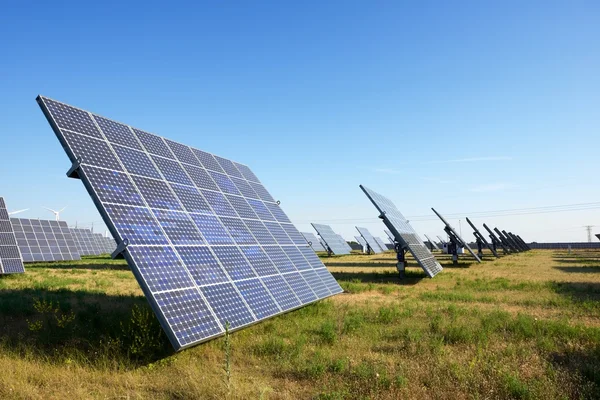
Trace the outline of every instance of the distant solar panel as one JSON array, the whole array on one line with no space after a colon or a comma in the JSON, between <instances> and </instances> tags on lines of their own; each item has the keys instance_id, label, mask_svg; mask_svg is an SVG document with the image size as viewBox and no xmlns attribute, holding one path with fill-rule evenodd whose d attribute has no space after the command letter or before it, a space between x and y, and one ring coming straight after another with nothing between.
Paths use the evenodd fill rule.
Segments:
<instances>
[{"instance_id":1,"label":"distant solar panel","mask_svg":"<svg viewBox=\"0 0 600 400\"><path fill-rule=\"evenodd\" d=\"M511 252L518 252L518 249L515 248L502 233L498 228L494 228L494 231L500 240L503 245Z\"/></svg>"},{"instance_id":2,"label":"distant solar panel","mask_svg":"<svg viewBox=\"0 0 600 400\"><path fill-rule=\"evenodd\" d=\"M440 249L438 245L433 241L425 234L424 235L425 237L433 247L434 248L438 250Z\"/></svg>"},{"instance_id":3,"label":"distant solar panel","mask_svg":"<svg viewBox=\"0 0 600 400\"><path fill-rule=\"evenodd\" d=\"M348 252L351 252L352 248L351 247L346 240L342 236L338 234L337 236L339 237L340 241L344 247L345 247Z\"/></svg>"},{"instance_id":4,"label":"distant solar panel","mask_svg":"<svg viewBox=\"0 0 600 400\"><path fill-rule=\"evenodd\" d=\"M367 244L365 240L360 236L355 236L356 241L363 247L363 251L366 250L367 246Z\"/></svg>"},{"instance_id":5,"label":"distant solar panel","mask_svg":"<svg viewBox=\"0 0 600 400\"><path fill-rule=\"evenodd\" d=\"M311 224L325 244L325 247L330 249L334 254L339 255L350 254L350 252L347 248L347 243L337 234L333 231L331 227L327 225L311 223Z\"/></svg>"},{"instance_id":6,"label":"distant solar panel","mask_svg":"<svg viewBox=\"0 0 600 400\"><path fill-rule=\"evenodd\" d=\"M470 226L471 226L474 231L473 233L476 238L477 239L478 239L492 252L495 257L499 257L496 251L493 247L485 238L481 233L469 219L467 216L466 220Z\"/></svg>"},{"instance_id":7,"label":"distant solar panel","mask_svg":"<svg viewBox=\"0 0 600 400\"><path fill-rule=\"evenodd\" d=\"M493 243L496 243L496 245L500 245L502 248L505 254L511 252L510 250L494 233L484 222L482 226L486 229L489 234L489 236Z\"/></svg>"},{"instance_id":8,"label":"distant solar panel","mask_svg":"<svg viewBox=\"0 0 600 400\"><path fill-rule=\"evenodd\" d=\"M325 247L323 247L319 240L317 238L313 233L307 232L301 232L301 233L306 240L314 251L317 252L323 252L327 251Z\"/></svg>"},{"instance_id":9,"label":"distant solar panel","mask_svg":"<svg viewBox=\"0 0 600 400\"><path fill-rule=\"evenodd\" d=\"M387 246L382 240L381 238L377 237L373 237L376 242L379 246L384 252L389 250Z\"/></svg>"},{"instance_id":10,"label":"distant solar panel","mask_svg":"<svg viewBox=\"0 0 600 400\"><path fill-rule=\"evenodd\" d=\"M531 250L530 246L519 236L521 235L516 235L516 236L520 242L524 246L526 250Z\"/></svg>"},{"instance_id":11,"label":"distant solar panel","mask_svg":"<svg viewBox=\"0 0 600 400\"><path fill-rule=\"evenodd\" d=\"M373 253L377 254L382 252L383 251L372 235L368 230L367 228L361 227L356 227L357 230L367 243L369 247Z\"/></svg>"},{"instance_id":12,"label":"distant solar panel","mask_svg":"<svg viewBox=\"0 0 600 400\"><path fill-rule=\"evenodd\" d=\"M96 243L100 250L100 254L112 254L116 249L116 243L114 239L110 239L106 237L99 233L94 233L93 236L96 242Z\"/></svg>"},{"instance_id":13,"label":"distant solar panel","mask_svg":"<svg viewBox=\"0 0 600 400\"><path fill-rule=\"evenodd\" d=\"M421 267L429 277L433 277L443 269L412 227L391 200L372 190L360 185L360 187L379 212L384 223L393 235L396 241L410 252Z\"/></svg>"},{"instance_id":14,"label":"distant solar panel","mask_svg":"<svg viewBox=\"0 0 600 400\"><path fill-rule=\"evenodd\" d=\"M80 255L85 256L90 256L99 255L103 253L95 239L91 230L83 228L70 228L71 233L73 237L77 248Z\"/></svg>"},{"instance_id":15,"label":"distant solar panel","mask_svg":"<svg viewBox=\"0 0 600 400\"><path fill-rule=\"evenodd\" d=\"M73 164L67 175L79 177L93 199L140 285L176 351L222 335L227 323L235 330L341 292L341 288L254 173L246 166L122 124L44 97L38 96L37 101Z\"/></svg>"},{"instance_id":16,"label":"distant solar panel","mask_svg":"<svg viewBox=\"0 0 600 400\"><path fill-rule=\"evenodd\" d=\"M395 240L393 235L389 230L385 229L384 230L391 244L395 245Z\"/></svg>"},{"instance_id":17,"label":"distant solar panel","mask_svg":"<svg viewBox=\"0 0 600 400\"><path fill-rule=\"evenodd\" d=\"M70 231L65 221L13 218L9 219L13 227L19 248L21 252L24 262L59 261L63 261L80 260L80 255L77 248Z\"/></svg>"},{"instance_id":18,"label":"distant solar panel","mask_svg":"<svg viewBox=\"0 0 600 400\"><path fill-rule=\"evenodd\" d=\"M17 243L13 227L10 221L4 198L0 196L0 274L25 273L21 254Z\"/></svg>"},{"instance_id":19,"label":"distant solar panel","mask_svg":"<svg viewBox=\"0 0 600 400\"><path fill-rule=\"evenodd\" d=\"M445 230L449 236L454 238L458 242L457 244L467 250L477 262L481 262L480 258L476 255L468 245L458 234L454 229L436 210L432 208L434 212L440 219L445 225Z\"/></svg>"},{"instance_id":20,"label":"distant solar panel","mask_svg":"<svg viewBox=\"0 0 600 400\"><path fill-rule=\"evenodd\" d=\"M521 252L522 250L514 241L508 234L505 230L502 230L501 232L511 247L516 251Z\"/></svg>"}]
</instances>

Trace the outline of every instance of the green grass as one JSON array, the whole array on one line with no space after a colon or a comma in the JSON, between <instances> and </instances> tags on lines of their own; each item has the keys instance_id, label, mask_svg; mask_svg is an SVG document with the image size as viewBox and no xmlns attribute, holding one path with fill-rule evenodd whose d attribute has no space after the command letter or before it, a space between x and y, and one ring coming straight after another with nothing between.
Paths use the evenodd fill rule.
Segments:
<instances>
[{"instance_id":1,"label":"green grass","mask_svg":"<svg viewBox=\"0 0 600 400\"><path fill-rule=\"evenodd\" d=\"M0 277L0 369L0 398L256 398L271 399L306 398L324 399L407 398L600 398L600 277L580 270L581 264L556 262L571 259L561 254L541 251L513 255L477 266L464 261L459 268L448 268L433 279L426 279L420 270L410 267L405 280L400 281L393 269L393 254L323 258L347 292L231 334L227 358L223 337L175 354L124 261L86 258L82 262L28 265L26 274ZM589 262L595 255L585 254L581 258Z\"/></svg>"}]
</instances>

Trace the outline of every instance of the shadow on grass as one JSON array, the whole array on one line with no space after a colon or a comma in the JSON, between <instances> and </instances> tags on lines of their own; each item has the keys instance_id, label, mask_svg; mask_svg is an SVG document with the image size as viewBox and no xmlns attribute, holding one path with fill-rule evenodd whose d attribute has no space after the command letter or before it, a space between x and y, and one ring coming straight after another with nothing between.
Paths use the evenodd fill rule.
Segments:
<instances>
[{"instance_id":1,"label":"shadow on grass","mask_svg":"<svg viewBox=\"0 0 600 400\"><path fill-rule=\"evenodd\" d=\"M123 260L112 260L108 257L106 258L85 258L81 260L75 261L44 262L32 263L25 263L25 269L31 268L58 269L75 269L98 270L124 270L129 271L130 269L127 263Z\"/></svg>"},{"instance_id":2,"label":"shadow on grass","mask_svg":"<svg viewBox=\"0 0 600 400\"><path fill-rule=\"evenodd\" d=\"M562 264L597 264L597 266L600 266L600 259L582 258L584 257L572 258L558 258L554 257L553 261Z\"/></svg>"},{"instance_id":3,"label":"shadow on grass","mask_svg":"<svg viewBox=\"0 0 600 400\"><path fill-rule=\"evenodd\" d=\"M332 272L332 274L336 280L340 282L359 283L393 283L403 285L413 285L417 283L422 279L427 277L424 272L415 270L410 270L406 269L405 276L402 280L397 272L385 272L381 273L377 272Z\"/></svg>"},{"instance_id":4,"label":"shadow on grass","mask_svg":"<svg viewBox=\"0 0 600 400\"><path fill-rule=\"evenodd\" d=\"M395 268L396 264L394 260L387 260L390 261L386 263L378 262L372 262L374 263L366 262L332 262L328 263L326 259L324 264L329 267L350 267L361 268L384 267L391 267Z\"/></svg>"},{"instance_id":5,"label":"shadow on grass","mask_svg":"<svg viewBox=\"0 0 600 400\"><path fill-rule=\"evenodd\" d=\"M574 267L558 266L554 266L553 268L564 272L573 273L600 273L600 265L595 265L591 266L578 266Z\"/></svg>"},{"instance_id":6,"label":"shadow on grass","mask_svg":"<svg viewBox=\"0 0 600 400\"><path fill-rule=\"evenodd\" d=\"M68 290L48 291L40 289L24 289L22 290L0 290L0 347L12 353L33 355L44 360L61 361L72 360L94 366L104 366L109 365L134 368L159 360L171 354L173 350L144 296L111 296L103 294Z\"/></svg>"},{"instance_id":7,"label":"shadow on grass","mask_svg":"<svg viewBox=\"0 0 600 400\"><path fill-rule=\"evenodd\" d=\"M586 351L576 350L561 352L554 352L549 355L549 360L557 369L565 371L570 376L577 377L579 382L573 386L573 391L570 398L591 399L596 399L600 398L600 347L597 347L591 351Z\"/></svg>"},{"instance_id":8,"label":"shadow on grass","mask_svg":"<svg viewBox=\"0 0 600 400\"><path fill-rule=\"evenodd\" d=\"M551 285L552 289L558 294L566 296L577 302L600 301L600 282L553 282Z\"/></svg>"}]
</instances>

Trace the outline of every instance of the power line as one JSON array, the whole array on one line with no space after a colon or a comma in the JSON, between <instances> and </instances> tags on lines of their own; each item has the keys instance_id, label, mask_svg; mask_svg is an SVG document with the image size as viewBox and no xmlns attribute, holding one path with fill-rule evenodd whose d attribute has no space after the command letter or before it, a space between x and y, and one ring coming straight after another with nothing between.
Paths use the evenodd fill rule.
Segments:
<instances>
[{"instance_id":1,"label":"power line","mask_svg":"<svg viewBox=\"0 0 600 400\"><path fill-rule=\"evenodd\" d=\"M467 215L471 217L494 217L520 215L526 215L586 210L596 209L600 209L600 202L582 203L537 207L483 211L473 212L468 212L444 214L447 218L461 218ZM307 223L314 222L331 223L346 224L362 222L379 222L380 218L345 218L343 219L311 220L295 221L299 223ZM438 219L435 215L417 215L415 216L406 216L409 221L433 221Z\"/></svg>"}]
</instances>

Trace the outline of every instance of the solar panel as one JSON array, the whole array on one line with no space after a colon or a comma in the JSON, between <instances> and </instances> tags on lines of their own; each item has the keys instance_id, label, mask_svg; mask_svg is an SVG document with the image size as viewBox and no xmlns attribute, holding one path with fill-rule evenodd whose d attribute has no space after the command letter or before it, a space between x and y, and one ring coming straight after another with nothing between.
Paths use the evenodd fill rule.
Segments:
<instances>
[{"instance_id":1,"label":"solar panel","mask_svg":"<svg viewBox=\"0 0 600 400\"><path fill-rule=\"evenodd\" d=\"M473 228L474 232L473 231L474 236L478 239L492 252L495 257L499 257L496 251L485 238L470 220L466 216L466 220L471 227Z\"/></svg>"},{"instance_id":2,"label":"solar panel","mask_svg":"<svg viewBox=\"0 0 600 400\"><path fill-rule=\"evenodd\" d=\"M16 239L13 227L10 221L4 198L0 196L0 274L25 273L21 254Z\"/></svg>"},{"instance_id":3,"label":"solar panel","mask_svg":"<svg viewBox=\"0 0 600 400\"><path fill-rule=\"evenodd\" d=\"M394 236L396 242L400 244L410 252L421 267L429 277L433 277L443 269L412 227L391 200L372 190L360 185L360 187L380 213L380 217L386 226Z\"/></svg>"},{"instance_id":4,"label":"solar panel","mask_svg":"<svg viewBox=\"0 0 600 400\"><path fill-rule=\"evenodd\" d=\"M352 248L351 247L348 243L342 236L338 234L339 239L342 244L346 249L349 252L351 252Z\"/></svg>"},{"instance_id":5,"label":"solar panel","mask_svg":"<svg viewBox=\"0 0 600 400\"><path fill-rule=\"evenodd\" d=\"M520 242L524 246L526 250L531 250L530 246L519 236L521 235L516 235L516 236Z\"/></svg>"},{"instance_id":6,"label":"solar panel","mask_svg":"<svg viewBox=\"0 0 600 400\"><path fill-rule=\"evenodd\" d=\"M99 233L94 233L93 236L99 249L100 249L100 253L98 254L109 254L113 253L116 249L116 242L112 239L106 237Z\"/></svg>"},{"instance_id":7,"label":"solar panel","mask_svg":"<svg viewBox=\"0 0 600 400\"><path fill-rule=\"evenodd\" d=\"M80 255L85 256L92 256L99 255L103 253L95 239L91 230L83 228L70 228L71 233L73 237L77 248Z\"/></svg>"},{"instance_id":8,"label":"solar panel","mask_svg":"<svg viewBox=\"0 0 600 400\"><path fill-rule=\"evenodd\" d=\"M332 254L341 255L350 254L350 252L347 248L347 243L337 234L333 231L331 227L327 225L311 223L311 224L325 244L325 247L330 249L334 253Z\"/></svg>"},{"instance_id":9,"label":"solar panel","mask_svg":"<svg viewBox=\"0 0 600 400\"><path fill-rule=\"evenodd\" d=\"M65 221L11 218L10 221L14 230L16 239L23 258L23 262L63 261L80 260L80 255L77 248L70 231Z\"/></svg>"},{"instance_id":10,"label":"solar panel","mask_svg":"<svg viewBox=\"0 0 600 400\"><path fill-rule=\"evenodd\" d=\"M374 237L374 239L380 247L384 252L389 250L387 246L380 237Z\"/></svg>"},{"instance_id":11,"label":"solar panel","mask_svg":"<svg viewBox=\"0 0 600 400\"><path fill-rule=\"evenodd\" d=\"M373 253L377 254L382 252L383 251L372 235L368 230L368 229L361 227L356 227L357 230L367 243L369 247Z\"/></svg>"},{"instance_id":12,"label":"solar panel","mask_svg":"<svg viewBox=\"0 0 600 400\"><path fill-rule=\"evenodd\" d=\"M515 243L505 230L500 231L508 243L514 250L518 252L522 251L520 247Z\"/></svg>"},{"instance_id":13,"label":"solar panel","mask_svg":"<svg viewBox=\"0 0 600 400\"><path fill-rule=\"evenodd\" d=\"M440 219L445 225L444 229L451 238L452 236L459 246L465 248L472 256L477 262L481 262L480 258L476 255L468 245L458 234L454 229L436 210L432 208L434 212Z\"/></svg>"},{"instance_id":14,"label":"solar panel","mask_svg":"<svg viewBox=\"0 0 600 400\"><path fill-rule=\"evenodd\" d=\"M496 245L500 245L505 253L509 253L511 252L509 248L504 244L484 222L483 226L487 231L493 243L496 243Z\"/></svg>"},{"instance_id":15,"label":"solar panel","mask_svg":"<svg viewBox=\"0 0 600 400\"><path fill-rule=\"evenodd\" d=\"M123 254L175 349L179 350L224 334L227 322L235 330L341 292L341 288L264 186L247 166L172 141L61 103L39 96L37 100L73 165L67 175L80 178L99 210L113 237L117 239Z\"/></svg>"},{"instance_id":16,"label":"solar panel","mask_svg":"<svg viewBox=\"0 0 600 400\"><path fill-rule=\"evenodd\" d=\"M363 251L366 250L367 244L367 242L360 236L355 236L356 241L363 247Z\"/></svg>"},{"instance_id":17,"label":"solar panel","mask_svg":"<svg viewBox=\"0 0 600 400\"><path fill-rule=\"evenodd\" d=\"M327 251L325 247L324 247L313 233L307 232L301 232L307 242L315 252L320 251L318 252L323 252Z\"/></svg>"},{"instance_id":18,"label":"solar panel","mask_svg":"<svg viewBox=\"0 0 600 400\"><path fill-rule=\"evenodd\" d=\"M429 242L435 249L440 250L439 246L433 241L425 234L424 235Z\"/></svg>"}]
</instances>

